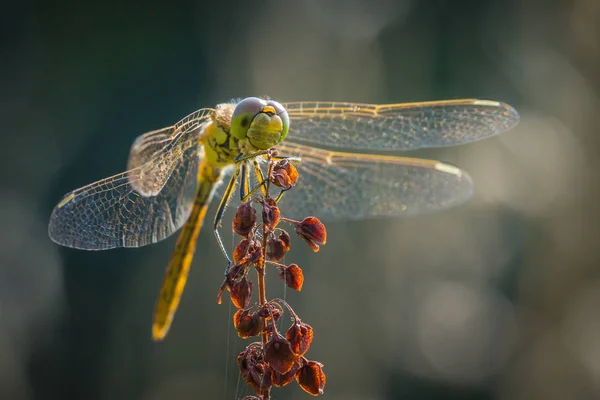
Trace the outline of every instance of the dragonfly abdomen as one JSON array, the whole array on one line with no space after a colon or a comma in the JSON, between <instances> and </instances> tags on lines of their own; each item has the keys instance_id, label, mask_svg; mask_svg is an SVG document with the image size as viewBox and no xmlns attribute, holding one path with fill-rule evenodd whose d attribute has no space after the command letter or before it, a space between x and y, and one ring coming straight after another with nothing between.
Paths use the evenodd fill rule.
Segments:
<instances>
[{"instance_id":1,"label":"dragonfly abdomen","mask_svg":"<svg viewBox=\"0 0 600 400\"><path fill-rule=\"evenodd\" d=\"M153 340L162 340L167 333L180 300L187 278L195 250L197 239L201 229L217 183L220 179L221 169L203 160L200 165L198 173L198 185L193 207L190 215L182 229L177 241L176 247L171 260L167 268L156 306L153 324Z\"/></svg>"}]
</instances>

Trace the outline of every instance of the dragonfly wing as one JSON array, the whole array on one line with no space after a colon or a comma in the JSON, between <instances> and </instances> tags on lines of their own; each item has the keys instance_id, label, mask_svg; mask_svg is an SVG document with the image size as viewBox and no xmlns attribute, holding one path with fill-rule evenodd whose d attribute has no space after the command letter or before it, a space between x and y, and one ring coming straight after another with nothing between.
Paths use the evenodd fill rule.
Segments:
<instances>
[{"instance_id":1,"label":"dragonfly wing","mask_svg":"<svg viewBox=\"0 0 600 400\"><path fill-rule=\"evenodd\" d=\"M312 214L324 220L346 220L393 216L409 216L441 210L463 203L472 195L473 187L471 178L463 171L454 166L436 161L402 157L344 153L329 151L291 143L278 147L281 155L301 157L301 161L296 164L299 174L299 179L296 186L282 197L281 204L282 213L293 218L303 218Z\"/></svg>"},{"instance_id":2,"label":"dragonfly wing","mask_svg":"<svg viewBox=\"0 0 600 400\"><path fill-rule=\"evenodd\" d=\"M66 194L54 209L50 218L49 229L50 238L57 243L69 247L90 250L101 250L119 247L138 247L157 242L169 236L184 224L192 208L198 180L198 169L202 150L198 138L201 123L208 115L207 110L200 110L193 121L181 122L171 127L147 133L136 140L132 149L129 164L132 168L125 172L93 183Z\"/></svg>"},{"instance_id":3,"label":"dragonfly wing","mask_svg":"<svg viewBox=\"0 0 600 400\"><path fill-rule=\"evenodd\" d=\"M181 156L188 146L195 146L196 142L192 138L198 139L200 129L212 110L208 109L200 109L184 118L172 126L149 132L138 137L132 145L128 161L128 171L130 183L137 193L146 196L155 196L160 192L178 164L172 160Z\"/></svg>"},{"instance_id":4,"label":"dragonfly wing","mask_svg":"<svg viewBox=\"0 0 600 400\"><path fill-rule=\"evenodd\" d=\"M369 104L321 102L301 102L284 104L290 118L290 132L286 140L313 145L340 148L394 151L454 145L483 139L511 129L518 123L519 116L515 109L504 103L487 100L466 99L458 100L380 105Z\"/></svg>"}]
</instances>

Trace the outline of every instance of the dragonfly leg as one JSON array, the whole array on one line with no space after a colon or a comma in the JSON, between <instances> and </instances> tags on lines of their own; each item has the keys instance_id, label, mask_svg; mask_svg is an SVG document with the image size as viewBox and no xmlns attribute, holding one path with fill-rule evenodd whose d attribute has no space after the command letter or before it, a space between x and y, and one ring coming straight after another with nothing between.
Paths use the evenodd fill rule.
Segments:
<instances>
[{"instance_id":1,"label":"dragonfly leg","mask_svg":"<svg viewBox=\"0 0 600 400\"><path fill-rule=\"evenodd\" d=\"M264 188L266 181L263 181L263 182L254 187L253 189L244 196L242 197L241 195L241 202L243 203L248 201L252 195L254 195L259 189Z\"/></svg>"},{"instance_id":2,"label":"dragonfly leg","mask_svg":"<svg viewBox=\"0 0 600 400\"><path fill-rule=\"evenodd\" d=\"M250 196L249 191L249 177L250 171L248 167L248 162L242 162L241 169L240 195L240 199L242 203Z\"/></svg>"},{"instance_id":3,"label":"dragonfly leg","mask_svg":"<svg viewBox=\"0 0 600 400\"><path fill-rule=\"evenodd\" d=\"M242 166L242 183L240 189L240 201L243 203L248 201L250 197L254 194L260 189L262 189L263 195L266 196L266 191L265 184L266 186L266 181L259 166L257 161L254 159L255 168L255 172L257 176L257 179L259 182L253 189L249 191L249 169L247 169L247 165ZM244 174L244 169L246 169L246 174Z\"/></svg>"},{"instance_id":4,"label":"dragonfly leg","mask_svg":"<svg viewBox=\"0 0 600 400\"><path fill-rule=\"evenodd\" d=\"M279 194L275 201L276 203L280 203L279 202L283 196L284 193L288 190L290 189L282 189Z\"/></svg>"},{"instance_id":5,"label":"dragonfly leg","mask_svg":"<svg viewBox=\"0 0 600 400\"><path fill-rule=\"evenodd\" d=\"M239 162L255 158L255 157L267 154L269 150L263 150L254 153L248 154L242 154L238 155L235 159L236 162Z\"/></svg>"},{"instance_id":6,"label":"dragonfly leg","mask_svg":"<svg viewBox=\"0 0 600 400\"><path fill-rule=\"evenodd\" d=\"M272 158L275 160L286 160L296 162L301 162L301 158L296 156L273 156Z\"/></svg>"},{"instance_id":7,"label":"dragonfly leg","mask_svg":"<svg viewBox=\"0 0 600 400\"><path fill-rule=\"evenodd\" d=\"M267 154L269 150L265 150L246 155L241 154L236 158L236 162L241 166L242 181L240 187L240 198L241 202L245 202L256 192L258 188L262 188L263 195L266 195L266 189L264 188L265 180L256 157ZM250 179L249 178L250 171L248 167L250 158L252 160L259 183L259 185L250 191L249 186Z\"/></svg>"},{"instance_id":8,"label":"dragonfly leg","mask_svg":"<svg viewBox=\"0 0 600 400\"><path fill-rule=\"evenodd\" d=\"M263 150L249 154L241 154L236 157L235 160L237 162L245 161L250 159L254 159L259 156L263 156L267 154L270 150ZM275 155L271 157L271 158L275 160L280 160L287 159L291 161L300 161L300 157L294 156L281 156Z\"/></svg>"},{"instance_id":9,"label":"dragonfly leg","mask_svg":"<svg viewBox=\"0 0 600 400\"><path fill-rule=\"evenodd\" d=\"M241 201L244 202L248 201L249 198L260 189L262 192L263 196L266 196L266 187L267 179L265 179L264 175L257 160L253 158L253 164L258 183L250 192L241 193Z\"/></svg>"},{"instance_id":10,"label":"dragonfly leg","mask_svg":"<svg viewBox=\"0 0 600 400\"><path fill-rule=\"evenodd\" d=\"M222 240L218 229L219 229L225 210L231 199L240 173L240 165L236 164L234 172L227 186L216 213L213 225L213 230L218 244L223 254L226 259L228 264L225 273L226 275L232 263L232 262L226 250Z\"/></svg>"},{"instance_id":11,"label":"dragonfly leg","mask_svg":"<svg viewBox=\"0 0 600 400\"><path fill-rule=\"evenodd\" d=\"M242 171L245 169L246 174L242 178L243 180L240 189L240 199L242 203L248 201L249 198L260 189L262 189L263 195L266 195L266 189L265 187L266 181L258 163L259 162L254 158L253 162L258 183L259 184L249 191L249 175L250 171L247 167L247 163L244 164Z\"/></svg>"}]
</instances>

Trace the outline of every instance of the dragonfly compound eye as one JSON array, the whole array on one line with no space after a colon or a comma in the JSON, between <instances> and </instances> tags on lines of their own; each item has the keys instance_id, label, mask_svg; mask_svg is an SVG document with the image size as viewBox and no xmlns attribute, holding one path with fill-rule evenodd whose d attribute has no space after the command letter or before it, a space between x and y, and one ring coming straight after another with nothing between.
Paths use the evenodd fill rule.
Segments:
<instances>
[{"instance_id":1,"label":"dragonfly compound eye","mask_svg":"<svg viewBox=\"0 0 600 400\"><path fill-rule=\"evenodd\" d=\"M281 137L280 141L283 141L286 137L288 133L289 127L289 118L287 110L280 103L271 100L267 102L267 105L272 107L275 111L275 115L281 119L282 125Z\"/></svg>"},{"instance_id":2,"label":"dragonfly compound eye","mask_svg":"<svg viewBox=\"0 0 600 400\"><path fill-rule=\"evenodd\" d=\"M232 115L230 133L236 138L241 140L246 138L247 132L256 116L260 113L267 104L265 101L256 97L248 97L238 103L235 108Z\"/></svg>"},{"instance_id":3,"label":"dragonfly compound eye","mask_svg":"<svg viewBox=\"0 0 600 400\"><path fill-rule=\"evenodd\" d=\"M233 112L231 124L231 134L239 140L247 140L255 149L264 150L268 149L282 142L285 138L288 132L289 126L289 119L288 114L284 107L279 103L274 101L265 101L254 97L243 99L237 106Z\"/></svg>"}]
</instances>

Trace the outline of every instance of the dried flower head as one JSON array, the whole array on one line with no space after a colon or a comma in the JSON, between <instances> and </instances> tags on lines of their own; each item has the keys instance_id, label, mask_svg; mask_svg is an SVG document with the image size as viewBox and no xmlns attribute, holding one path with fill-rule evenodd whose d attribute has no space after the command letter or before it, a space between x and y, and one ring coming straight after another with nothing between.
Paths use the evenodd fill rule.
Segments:
<instances>
[{"instance_id":1,"label":"dried flower head","mask_svg":"<svg viewBox=\"0 0 600 400\"><path fill-rule=\"evenodd\" d=\"M324 245L326 242L326 229L319 219L315 217L306 217L303 221L295 223L295 230L298 235L304 239L314 252L317 252L319 249L319 245Z\"/></svg>"},{"instance_id":2,"label":"dried flower head","mask_svg":"<svg viewBox=\"0 0 600 400\"><path fill-rule=\"evenodd\" d=\"M296 357L292 350L289 342L279 334L274 334L264 347L265 359L273 370L281 374L285 374L293 367Z\"/></svg>"},{"instance_id":3,"label":"dried flower head","mask_svg":"<svg viewBox=\"0 0 600 400\"><path fill-rule=\"evenodd\" d=\"M280 373L272 369L272 381L273 385L281 387L286 385L293 381L297 372L301 365L297 362L294 362L293 366L288 372L284 374L280 374Z\"/></svg>"},{"instance_id":4,"label":"dried flower head","mask_svg":"<svg viewBox=\"0 0 600 400\"><path fill-rule=\"evenodd\" d=\"M230 294L232 302L237 308L245 308L250 304L253 286L252 282L245 277L244 277L230 286Z\"/></svg>"},{"instance_id":5,"label":"dried flower head","mask_svg":"<svg viewBox=\"0 0 600 400\"><path fill-rule=\"evenodd\" d=\"M262 201L263 208L262 211L262 217L264 225L271 231L277 226L280 220L280 211L275 200L271 198L267 198Z\"/></svg>"},{"instance_id":6,"label":"dried flower head","mask_svg":"<svg viewBox=\"0 0 600 400\"><path fill-rule=\"evenodd\" d=\"M243 261L248 264L258 264L262 262L263 254L260 241L259 240L252 241L244 258Z\"/></svg>"},{"instance_id":7,"label":"dried flower head","mask_svg":"<svg viewBox=\"0 0 600 400\"><path fill-rule=\"evenodd\" d=\"M290 237L288 233L282 230L278 237L272 237L268 240L267 247L267 257L272 261L278 262L282 260L287 252L290 250Z\"/></svg>"},{"instance_id":8,"label":"dried flower head","mask_svg":"<svg viewBox=\"0 0 600 400\"><path fill-rule=\"evenodd\" d=\"M243 237L247 237L252 230L255 226L257 218L256 215L256 211L252 205L252 201L249 201L240 205L237 210L233 220L232 227L234 232Z\"/></svg>"},{"instance_id":9,"label":"dried flower head","mask_svg":"<svg viewBox=\"0 0 600 400\"><path fill-rule=\"evenodd\" d=\"M326 383L326 377L322 369L324 364L314 361L306 361L296 373L296 380L302 388L304 390L310 394L315 396L323 394L323 390Z\"/></svg>"},{"instance_id":10,"label":"dried flower head","mask_svg":"<svg viewBox=\"0 0 600 400\"><path fill-rule=\"evenodd\" d=\"M311 326L298 320L296 320L294 324L289 328L286 334L286 338L289 342L293 352L298 356L303 356L308 350L310 346L313 339L313 330Z\"/></svg>"},{"instance_id":11,"label":"dried flower head","mask_svg":"<svg viewBox=\"0 0 600 400\"><path fill-rule=\"evenodd\" d=\"M300 267L296 264L291 264L288 266L279 266L279 270L278 272L280 279L284 281L287 286L294 290L301 291L303 284L304 278L303 273Z\"/></svg>"},{"instance_id":12,"label":"dried flower head","mask_svg":"<svg viewBox=\"0 0 600 400\"><path fill-rule=\"evenodd\" d=\"M253 285L251 281L247 280L246 276L242 274L242 278L238 279L232 278L236 274L230 274L243 266L237 265L231 269L230 273L225 277L224 281L219 290L217 296L217 303L221 304L223 291L228 290L230 293L230 297L233 304L238 308L246 308L250 303Z\"/></svg>"},{"instance_id":13,"label":"dried flower head","mask_svg":"<svg viewBox=\"0 0 600 400\"><path fill-rule=\"evenodd\" d=\"M271 301L262 306L260 310L256 313L263 318L272 318L274 322L278 322L283 314L283 311L280 306L273 301Z\"/></svg>"},{"instance_id":14,"label":"dried flower head","mask_svg":"<svg viewBox=\"0 0 600 400\"><path fill-rule=\"evenodd\" d=\"M250 313L250 310L244 309L240 309L235 313L233 318L234 322L234 326L237 330L238 334L241 338L247 338L253 336L258 336L262 332L263 328L263 319L256 313Z\"/></svg>"},{"instance_id":15,"label":"dried flower head","mask_svg":"<svg viewBox=\"0 0 600 400\"><path fill-rule=\"evenodd\" d=\"M247 238L243 238L238 244L235 248L233 254L233 260L235 264L238 264L245 258L249 251L252 241Z\"/></svg>"},{"instance_id":16,"label":"dried flower head","mask_svg":"<svg viewBox=\"0 0 600 400\"><path fill-rule=\"evenodd\" d=\"M273 184L286 190L292 188L296 183L298 179L298 173L296 168L286 159L284 159L279 161L274 165L271 173L270 180Z\"/></svg>"},{"instance_id":17,"label":"dried flower head","mask_svg":"<svg viewBox=\"0 0 600 400\"><path fill-rule=\"evenodd\" d=\"M237 357L238 367L242 376L249 386L256 390L259 396L263 393L269 390L272 385L271 376L272 371L268 364L264 361L261 348L263 346L259 343L252 343L243 351Z\"/></svg>"}]
</instances>

